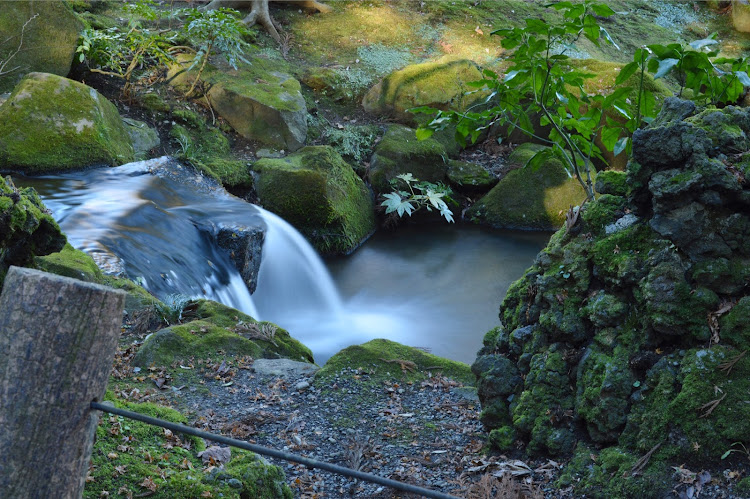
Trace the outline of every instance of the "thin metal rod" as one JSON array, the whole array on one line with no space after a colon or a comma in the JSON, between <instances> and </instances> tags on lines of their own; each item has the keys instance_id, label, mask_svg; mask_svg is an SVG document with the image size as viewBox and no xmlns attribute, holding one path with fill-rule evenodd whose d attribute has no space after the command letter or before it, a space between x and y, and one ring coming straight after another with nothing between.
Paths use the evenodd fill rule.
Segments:
<instances>
[{"instance_id":1,"label":"thin metal rod","mask_svg":"<svg viewBox=\"0 0 750 499\"><path fill-rule=\"evenodd\" d=\"M192 428L181 424L174 423L96 402L91 402L90 407L91 409L109 413L161 427L174 431L199 437L279 459L299 463L311 468L315 468L350 477L386 486L406 492L417 494L427 498L444 499L460 499L455 496L401 482L337 465L316 460L302 456L273 449Z\"/></svg>"}]
</instances>

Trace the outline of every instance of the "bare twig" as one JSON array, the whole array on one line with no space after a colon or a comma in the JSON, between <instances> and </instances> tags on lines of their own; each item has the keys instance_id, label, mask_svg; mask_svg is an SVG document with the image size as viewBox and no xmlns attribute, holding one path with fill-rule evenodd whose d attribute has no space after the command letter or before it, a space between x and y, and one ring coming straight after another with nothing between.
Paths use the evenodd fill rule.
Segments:
<instances>
[{"instance_id":1,"label":"bare twig","mask_svg":"<svg viewBox=\"0 0 750 499\"><path fill-rule=\"evenodd\" d=\"M15 56L19 53L23 46L23 39L26 29L30 22L37 18L40 15L37 13L26 21L21 28L20 37L18 45L15 50L11 53L9 55L4 61L0 61L0 76L8 74L20 68L20 65L7 70L5 68ZM6 42L10 40L9 37Z\"/></svg>"},{"instance_id":2,"label":"bare twig","mask_svg":"<svg viewBox=\"0 0 750 499\"><path fill-rule=\"evenodd\" d=\"M728 375L732 372L731 371L740 360L745 357L749 350L745 350L731 359L723 363L719 364L719 369L723 371Z\"/></svg>"},{"instance_id":3,"label":"bare twig","mask_svg":"<svg viewBox=\"0 0 750 499\"><path fill-rule=\"evenodd\" d=\"M641 472L649 462L650 458L653 454L661 445L661 443L659 443L652 448L642 457L634 464L630 471L630 476L635 476ZM626 475L627 478L627 472Z\"/></svg>"},{"instance_id":4,"label":"bare twig","mask_svg":"<svg viewBox=\"0 0 750 499\"><path fill-rule=\"evenodd\" d=\"M728 395L725 393L719 398L711 401L701 406L698 410L701 411L706 411L699 416L699 418L705 418L709 416L724 399Z\"/></svg>"}]
</instances>

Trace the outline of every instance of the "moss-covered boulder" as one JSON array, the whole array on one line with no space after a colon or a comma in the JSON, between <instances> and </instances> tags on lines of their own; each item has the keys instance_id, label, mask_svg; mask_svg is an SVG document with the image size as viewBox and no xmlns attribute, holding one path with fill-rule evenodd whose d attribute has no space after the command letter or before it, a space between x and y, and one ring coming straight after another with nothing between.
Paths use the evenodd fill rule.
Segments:
<instances>
[{"instance_id":1,"label":"moss-covered boulder","mask_svg":"<svg viewBox=\"0 0 750 499\"><path fill-rule=\"evenodd\" d=\"M146 309L152 309L160 304L159 300L143 288L127 278L108 275L103 273L91 256L73 247L69 244L65 244L61 250L42 256L36 256L33 263L34 267L40 270L54 274L108 286L127 292L125 303L125 311L130 312Z\"/></svg>"},{"instance_id":2,"label":"moss-covered boulder","mask_svg":"<svg viewBox=\"0 0 750 499\"><path fill-rule=\"evenodd\" d=\"M485 192L492 188L499 180L480 165L468 162L455 160L448 160L446 173L451 185L460 191L469 194L473 194Z\"/></svg>"},{"instance_id":3,"label":"moss-covered boulder","mask_svg":"<svg viewBox=\"0 0 750 499\"><path fill-rule=\"evenodd\" d=\"M448 154L444 146L432 137L421 141L416 138L414 129L399 125L392 125L388 129L376 147L371 160L368 179L377 194L392 190L389 181L399 175L405 173L411 173L416 178L422 181L437 182L444 182L447 176L448 166Z\"/></svg>"},{"instance_id":4,"label":"moss-covered boulder","mask_svg":"<svg viewBox=\"0 0 750 499\"><path fill-rule=\"evenodd\" d=\"M133 360L133 365L144 367L152 366L169 366L176 360L203 359L216 355L235 356L251 356L255 358L286 358L308 362L313 362L312 354L309 349L291 337L287 331L269 322L260 322L241 312L213 301L200 300L189 303L181 312L183 322L161 330L148 337L138 351Z\"/></svg>"},{"instance_id":5,"label":"moss-covered boulder","mask_svg":"<svg viewBox=\"0 0 750 499\"><path fill-rule=\"evenodd\" d=\"M367 372L371 381L377 383L385 379L394 377L413 382L424 380L432 373L439 372L448 377L472 386L475 380L468 365L440 357L427 353L419 348L411 347L385 339L375 339L363 344L347 347L330 358L322 368L315 374L315 383L320 385L328 383L345 369L354 370L360 369Z\"/></svg>"},{"instance_id":6,"label":"moss-covered boulder","mask_svg":"<svg viewBox=\"0 0 750 499\"><path fill-rule=\"evenodd\" d=\"M464 59L442 59L438 61L411 65L390 74L368 91L362 103L366 111L380 115L391 116L406 124L412 125L416 123L414 114L408 112L412 107L427 106L439 109L465 110L483 96L476 93L466 95L469 90L467 83L482 79L482 73L474 62Z\"/></svg>"},{"instance_id":7,"label":"moss-covered boulder","mask_svg":"<svg viewBox=\"0 0 750 499\"><path fill-rule=\"evenodd\" d=\"M279 71L272 61L258 57L252 57L248 63L239 63L237 70L216 59L215 64L208 64L200 78L207 88L206 95L215 111L227 121L237 133L248 139L289 151L295 151L304 145L307 133L307 110L305 102L300 91L300 83L289 75ZM178 63L172 66L168 76L172 85L182 90L189 89L197 75L197 70L185 71L192 63L192 59L183 57Z\"/></svg>"},{"instance_id":8,"label":"moss-covered boulder","mask_svg":"<svg viewBox=\"0 0 750 499\"><path fill-rule=\"evenodd\" d=\"M473 369L478 378L483 423L492 431L490 443L506 449L511 437L530 454L570 455L577 449L559 485L575 485L579 494L605 490L616 496L663 497L663 489L649 487L647 478L666 477L671 466L690 460L701 462L717 460L736 443L750 444L750 406L747 402L750 337L750 296L747 285L750 263L750 186L730 161L722 162L726 141L747 146L742 135L750 133L749 110L729 107L686 117L681 102L667 101L664 111L650 127L634 133L634 157L625 173L603 174L601 184L607 192L585 206L575 226L558 230L523 278L511 285L501 307L502 326L487 333ZM648 452L651 459L639 478L631 477L634 464ZM583 449L601 448L596 463L586 460ZM718 125L735 130L730 134L715 133Z\"/></svg>"},{"instance_id":9,"label":"moss-covered boulder","mask_svg":"<svg viewBox=\"0 0 750 499\"><path fill-rule=\"evenodd\" d=\"M36 174L95 165L118 165L134 160L134 151L130 137L115 106L91 87L69 79L46 73L30 73L16 86L8 100L0 106L0 169L18 170L30 174Z\"/></svg>"},{"instance_id":10,"label":"moss-covered boulder","mask_svg":"<svg viewBox=\"0 0 750 499\"><path fill-rule=\"evenodd\" d=\"M373 199L364 183L334 149L329 146L310 146L281 159L265 158L255 163L254 169L258 174L256 188L262 205L283 218L294 226L322 253L331 254L349 253L375 230Z\"/></svg>"},{"instance_id":11,"label":"moss-covered boulder","mask_svg":"<svg viewBox=\"0 0 750 499\"><path fill-rule=\"evenodd\" d=\"M139 161L149 159L151 151L160 146L160 139L157 130L151 127L145 122L128 118L123 118L124 123L132 144L134 151L134 158Z\"/></svg>"},{"instance_id":12,"label":"moss-covered boulder","mask_svg":"<svg viewBox=\"0 0 750 499\"><path fill-rule=\"evenodd\" d=\"M24 75L30 72L42 72L65 76L69 73L75 52L78 39L83 26L66 3L61 0L45 1L33 0L5 2L0 10L0 32L2 36L0 43L0 62L8 62L0 78L0 93L10 91ZM23 44L18 51L21 35L23 29Z\"/></svg>"},{"instance_id":13,"label":"moss-covered boulder","mask_svg":"<svg viewBox=\"0 0 750 499\"><path fill-rule=\"evenodd\" d=\"M524 167L534 155L545 149L545 146L529 143L525 143L516 148L508 159L509 163L517 169L511 171L467 212L467 216L474 222L501 228L544 230L555 230L564 223L566 214L570 207L581 204L586 197L585 191L577 180L569 175L562 163L555 158L547 159L539 165Z\"/></svg>"},{"instance_id":14,"label":"moss-covered boulder","mask_svg":"<svg viewBox=\"0 0 750 499\"><path fill-rule=\"evenodd\" d=\"M252 453L232 448L228 462L205 468L199 454L207 448L202 439L171 432L142 422L104 416L97 427L90 468L83 494L84 499L92 499L116 495L135 496L147 493L159 497L190 499L201 497L284 499L291 499L294 495L286 483L283 470ZM106 397L116 407L180 424L188 424L186 418L176 410L149 403L135 403L113 399L110 391Z\"/></svg>"},{"instance_id":15,"label":"moss-covered boulder","mask_svg":"<svg viewBox=\"0 0 750 499\"><path fill-rule=\"evenodd\" d=\"M9 266L29 266L33 261L35 256L48 254L62 249L67 241L56 222L47 211L41 199L33 188L16 189L10 178L0 178L0 288Z\"/></svg>"}]
</instances>

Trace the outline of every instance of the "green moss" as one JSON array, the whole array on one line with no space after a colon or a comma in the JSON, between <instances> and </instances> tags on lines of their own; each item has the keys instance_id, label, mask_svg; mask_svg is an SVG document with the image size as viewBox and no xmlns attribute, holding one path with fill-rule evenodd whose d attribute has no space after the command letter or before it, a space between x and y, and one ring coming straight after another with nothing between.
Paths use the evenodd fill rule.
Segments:
<instances>
[{"instance_id":1,"label":"green moss","mask_svg":"<svg viewBox=\"0 0 750 499\"><path fill-rule=\"evenodd\" d=\"M44 271L89 282L102 283L103 279L103 274L92 258L88 255L74 248L69 244L66 243L63 249L59 252L44 256L40 256L35 259L36 267Z\"/></svg>"},{"instance_id":2,"label":"green moss","mask_svg":"<svg viewBox=\"0 0 750 499\"><path fill-rule=\"evenodd\" d=\"M508 173L491 191L468 210L467 215L473 222L487 224L493 227L550 230L559 228L563 223L567 212L571 205L579 205L585 198L585 192L577 181L569 176L561 163L556 159L549 159L535 169L526 167L516 169ZM525 165L543 146L528 143L518 147L508 160L510 164Z\"/></svg>"},{"instance_id":3,"label":"green moss","mask_svg":"<svg viewBox=\"0 0 750 499\"><path fill-rule=\"evenodd\" d=\"M490 174L486 169L479 165L462 161L450 160L448 163L447 176L450 181L456 188L470 192L479 192L488 190L497 183L497 178Z\"/></svg>"},{"instance_id":4,"label":"green moss","mask_svg":"<svg viewBox=\"0 0 750 499\"><path fill-rule=\"evenodd\" d=\"M433 355L416 348L407 346L391 341L383 339L375 339L361 345L350 346L339 352L329 359L320 371L316 372L315 383L319 385L330 383L330 381L345 369L361 369L369 374L369 378L374 383L378 383L384 380L399 379L403 381L417 382L428 378L428 373L440 372L445 376L469 385L474 385L475 379L468 365ZM407 368L402 370L398 361L406 361Z\"/></svg>"},{"instance_id":5,"label":"green moss","mask_svg":"<svg viewBox=\"0 0 750 499\"><path fill-rule=\"evenodd\" d=\"M229 140L221 130L208 124L202 116L194 111L187 109L180 109L173 112L173 117L182 124L174 125L169 132L171 138L179 145L178 154L179 158L191 164L204 173L220 182L228 188L250 188L254 183L247 163L232 156Z\"/></svg>"},{"instance_id":6,"label":"green moss","mask_svg":"<svg viewBox=\"0 0 750 499\"><path fill-rule=\"evenodd\" d=\"M647 269L646 262L649 257L649 252L659 250L667 247L669 243L664 240L647 225L637 224L595 241L591 250L591 254L595 274L613 284L620 285L633 284L645 276Z\"/></svg>"},{"instance_id":7,"label":"green moss","mask_svg":"<svg viewBox=\"0 0 750 499\"><path fill-rule=\"evenodd\" d=\"M388 129L380 142L377 146L372 160L369 175L369 180L377 194L392 190L388 181L403 173L412 173L414 177L423 181L440 182L445 180L447 168L447 153L445 147L435 139L417 140L414 129L398 125L392 125Z\"/></svg>"},{"instance_id":8,"label":"green moss","mask_svg":"<svg viewBox=\"0 0 750 499\"><path fill-rule=\"evenodd\" d=\"M139 100L142 107L153 112L164 113L169 112L171 108L170 104L157 93L151 92L153 93L147 93L139 97Z\"/></svg>"},{"instance_id":9,"label":"green moss","mask_svg":"<svg viewBox=\"0 0 750 499\"><path fill-rule=\"evenodd\" d=\"M391 114L408 124L415 124L414 118L408 110L415 107L428 106L440 109L451 109L463 111L486 95L482 92L466 95L469 89L465 84L482 79L482 75L476 64L467 60L446 58L438 61L411 65L390 74L368 92L363 99L363 107L369 112L380 114Z\"/></svg>"},{"instance_id":10,"label":"green moss","mask_svg":"<svg viewBox=\"0 0 750 499\"><path fill-rule=\"evenodd\" d=\"M745 350L750 349L750 323L748 323L748 317L750 317L750 297L746 296L739 300L735 306L725 315L720 320L720 328L722 340L727 342L740 350Z\"/></svg>"},{"instance_id":11,"label":"green moss","mask_svg":"<svg viewBox=\"0 0 750 499\"><path fill-rule=\"evenodd\" d=\"M61 250L67 241L56 222L47 212L41 199L33 188L16 189L9 177L4 179L0 177L0 286L9 266L32 266L35 257Z\"/></svg>"},{"instance_id":12,"label":"green moss","mask_svg":"<svg viewBox=\"0 0 750 499\"><path fill-rule=\"evenodd\" d=\"M198 300L189 304L183 312L184 319L189 322L172 326L154 333L144 342L133 361L134 365L145 366L155 365L160 366L171 365L174 361L192 358L203 359L217 355L230 356L240 356L247 355L257 358L287 358L309 362L314 360L309 349L291 337L287 331L269 322L260 322L243 313L219 303L205 300Z\"/></svg>"},{"instance_id":13,"label":"green moss","mask_svg":"<svg viewBox=\"0 0 750 499\"><path fill-rule=\"evenodd\" d=\"M596 193L603 194L610 194L616 196L627 196L628 192L627 179L627 173L613 170L606 170L598 173L595 185Z\"/></svg>"},{"instance_id":14,"label":"green moss","mask_svg":"<svg viewBox=\"0 0 750 499\"><path fill-rule=\"evenodd\" d=\"M618 219L625 214L625 209L627 202L625 198L608 194L603 194L594 201L587 204L582 212L582 218L586 224L586 228L594 234L601 235L604 231L606 226L613 223Z\"/></svg>"},{"instance_id":15,"label":"green moss","mask_svg":"<svg viewBox=\"0 0 750 499\"><path fill-rule=\"evenodd\" d=\"M133 160L134 152L129 136L115 106L90 87L68 79L41 73L31 73L24 78L0 109L0 150L4 151L6 167L20 169L27 173L43 173L71 168L80 168L97 164L118 165Z\"/></svg>"},{"instance_id":16,"label":"green moss","mask_svg":"<svg viewBox=\"0 0 750 499\"><path fill-rule=\"evenodd\" d=\"M506 426L492 430L489 435L489 442L492 447L502 451L509 451L515 449L516 433L512 426Z\"/></svg>"},{"instance_id":17,"label":"green moss","mask_svg":"<svg viewBox=\"0 0 750 499\"><path fill-rule=\"evenodd\" d=\"M279 215L294 226L323 253L349 253L374 230L374 212L372 198L365 184L345 161L330 146L310 146L281 159L264 158L255 164L253 169L259 174L257 191L264 207Z\"/></svg>"},{"instance_id":18,"label":"green moss","mask_svg":"<svg viewBox=\"0 0 750 499\"><path fill-rule=\"evenodd\" d=\"M151 480L157 496L162 497L192 499L208 492L213 497L239 498L249 497L271 499L293 497L291 490L284 482L284 473L279 467L268 464L252 453L231 449L232 458L221 471L205 471L197 453L205 448L203 441L195 437L168 433L162 428L116 416L103 415L97 430L90 470L90 477L85 486L83 498L100 498L105 492L109 495L122 494L136 495L150 492L144 482ZM148 403L137 404L116 400L109 393L107 398L113 401L115 406L172 422L186 424L186 419L178 412L172 409Z\"/></svg>"}]
</instances>

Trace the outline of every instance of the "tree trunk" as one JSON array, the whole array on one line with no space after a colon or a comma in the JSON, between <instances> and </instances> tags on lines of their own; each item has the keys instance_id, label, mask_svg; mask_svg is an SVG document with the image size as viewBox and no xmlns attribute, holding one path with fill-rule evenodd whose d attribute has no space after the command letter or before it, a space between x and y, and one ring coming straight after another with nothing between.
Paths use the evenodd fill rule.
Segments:
<instances>
[{"instance_id":1,"label":"tree trunk","mask_svg":"<svg viewBox=\"0 0 750 499\"><path fill-rule=\"evenodd\" d=\"M125 293L106 287L25 268L11 267L7 274L0 299L0 496L11 498L81 498L99 415L89 409L90 401L102 401L119 337Z\"/></svg>"}]
</instances>

